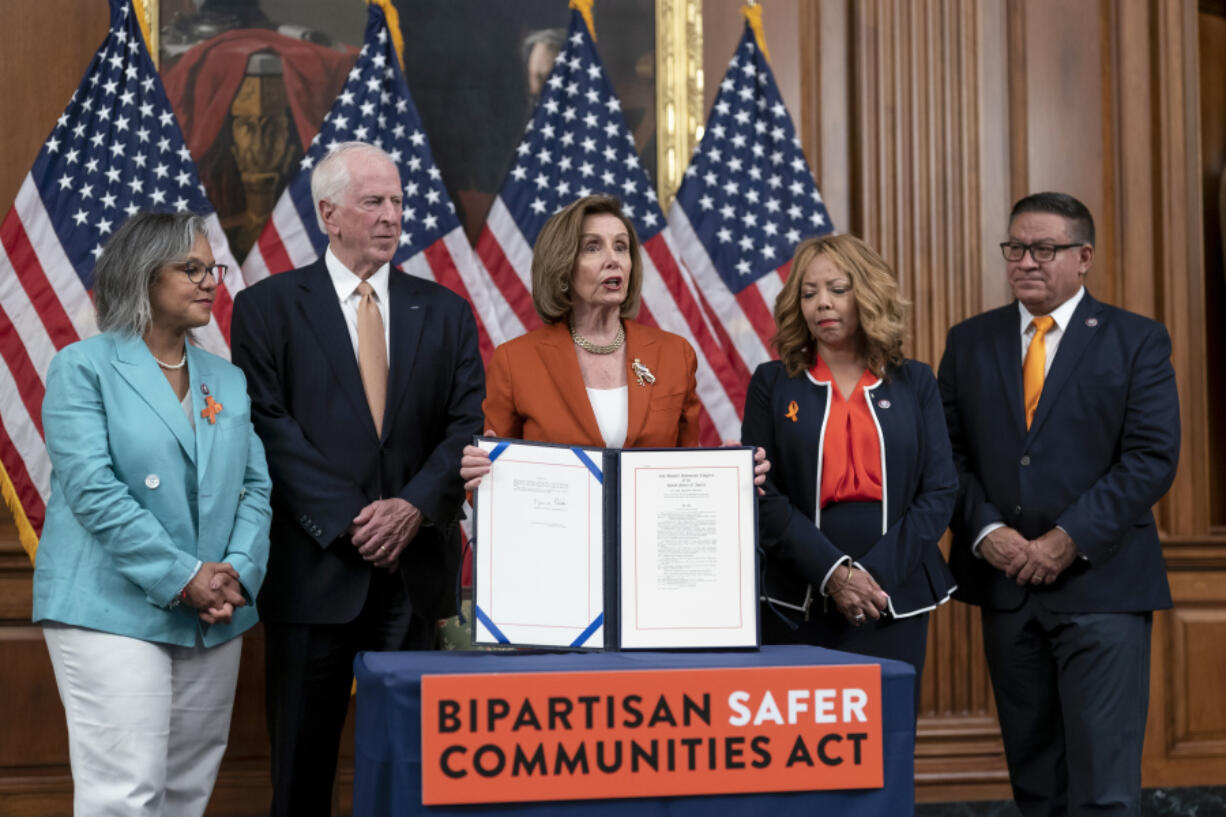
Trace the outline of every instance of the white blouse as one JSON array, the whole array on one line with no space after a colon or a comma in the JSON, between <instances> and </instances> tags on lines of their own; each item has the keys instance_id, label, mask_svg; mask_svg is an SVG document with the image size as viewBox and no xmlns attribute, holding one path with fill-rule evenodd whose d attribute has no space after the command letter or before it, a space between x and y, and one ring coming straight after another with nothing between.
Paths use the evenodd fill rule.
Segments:
<instances>
[{"instance_id":1,"label":"white blouse","mask_svg":"<svg viewBox=\"0 0 1226 817\"><path fill-rule=\"evenodd\" d=\"M586 388L588 397L606 447L611 448L621 448L625 442L628 428L628 385L612 389L600 389Z\"/></svg>"}]
</instances>

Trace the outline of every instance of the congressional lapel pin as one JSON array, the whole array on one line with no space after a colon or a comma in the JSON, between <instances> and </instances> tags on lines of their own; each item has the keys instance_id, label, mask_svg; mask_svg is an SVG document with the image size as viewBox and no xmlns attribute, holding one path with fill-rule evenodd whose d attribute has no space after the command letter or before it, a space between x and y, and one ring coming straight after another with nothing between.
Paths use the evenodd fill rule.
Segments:
<instances>
[{"instance_id":1,"label":"congressional lapel pin","mask_svg":"<svg viewBox=\"0 0 1226 817\"><path fill-rule=\"evenodd\" d=\"M1095 328L1098 324L1098 319L1093 317L1085 319L1085 325L1090 328Z\"/></svg>"},{"instance_id":2,"label":"congressional lapel pin","mask_svg":"<svg viewBox=\"0 0 1226 817\"><path fill-rule=\"evenodd\" d=\"M207 419L210 425L216 424L216 415L222 412L224 406L216 401L209 391L207 385L202 383L201 386L201 391L205 396L206 406L201 412L201 417Z\"/></svg>"},{"instance_id":3,"label":"congressional lapel pin","mask_svg":"<svg viewBox=\"0 0 1226 817\"><path fill-rule=\"evenodd\" d=\"M652 373L648 367L637 358L632 361L632 369L636 377L638 385L654 384L656 378Z\"/></svg>"},{"instance_id":4,"label":"congressional lapel pin","mask_svg":"<svg viewBox=\"0 0 1226 817\"><path fill-rule=\"evenodd\" d=\"M147 488L152 489L157 489L160 484L160 480L157 474L148 474L144 481Z\"/></svg>"},{"instance_id":5,"label":"congressional lapel pin","mask_svg":"<svg viewBox=\"0 0 1226 817\"><path fill-rule=\"evenodd\" d=\"M789 402L787 411L785 417L794 423L798 422L798 403L794 400Z\"/></svg>"},{"instance_id":6,"label":"congressional lapel pin","mask_svg":"<svg viewBox=\"0 0 1226 817\"><path fill-rule=\"evenodd\" d=\"M888 409L892 406L890 400L886 399L880 399L877 404L882 409Z\"/></svg>"}]
</instances>

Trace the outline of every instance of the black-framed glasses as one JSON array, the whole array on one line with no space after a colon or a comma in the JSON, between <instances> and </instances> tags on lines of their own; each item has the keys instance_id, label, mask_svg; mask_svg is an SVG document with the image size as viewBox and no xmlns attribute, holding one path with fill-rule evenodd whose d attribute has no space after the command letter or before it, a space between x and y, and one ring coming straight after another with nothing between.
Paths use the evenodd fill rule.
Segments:
<instances>
[{"instance_id":1,"label":"black-framed glasses","mask_svg":"<svg viewBox=\"0 0 1226 817\"><path fill-rule=\"evenodd\" d=\"M193 261L188 261L172 265L185 274L190 281L195 284L202 283L206 274L210 274L216 282L221 282L228 269L228 265L217 263L210 265L206 265Z\"/></svg>"},{"instance_id":2,"label":"black-framed glasses","mask_svg":"<svg viewBox=\"0 0 1226 817\"><path fill-rule=\"evenodd\" d=\"M1005 260L1012 262L1017 262L1022 260L1028 250L1036 263L1046 263L1052 261L1058 252L1065 249L1083 246L1084 242L1061 244L1040 243L1028 244L1012 241L1007 241L1000 244L1001 251Z\"/></svg>"}]
</instances>

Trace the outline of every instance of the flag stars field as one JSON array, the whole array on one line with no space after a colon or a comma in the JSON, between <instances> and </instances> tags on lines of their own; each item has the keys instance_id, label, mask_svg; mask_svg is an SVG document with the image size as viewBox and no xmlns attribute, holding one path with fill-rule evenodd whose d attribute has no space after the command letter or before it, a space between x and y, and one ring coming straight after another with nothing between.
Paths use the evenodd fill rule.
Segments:
<instances>
[{"instance_id":1,"label":"flag stars field","mask_svg":"<svg viewBox=\"0 0 1226 817\"><path fill-rule=\"evenodd\" d=\"M747 372L770 358L769 339L774 331L771 309L795 247L804 237L831 232L831 223L768 64L748 24L719 87L703 133L668 218L685 262L698 280L720 323L728 329L733 348Z\"/></svg>"}]
</instances>

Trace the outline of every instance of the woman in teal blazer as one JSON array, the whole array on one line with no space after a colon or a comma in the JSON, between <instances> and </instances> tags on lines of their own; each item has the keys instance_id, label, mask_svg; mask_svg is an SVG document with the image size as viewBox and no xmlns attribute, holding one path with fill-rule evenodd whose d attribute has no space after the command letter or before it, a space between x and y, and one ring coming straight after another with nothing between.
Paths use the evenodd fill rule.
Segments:
<instances>
[{"instance_id":1,"label":"woman in teal blazer","mask_svg":"<svg viewBox=\"0 0 1226 817\"><path fill-rule=\"evenodd\" d=\"M271 488L261 444L252 428L244 376L235 366L188 343L192 329L207 325L223 266L215 264L201 218L186 214L136 214L109 241L95 268L94 297L101 334L65 347L54 357L47 375L42 421L52 470L52 491L35 565L33 619L42 623L67 718L76 812L196 815L204 812L227 739L243 633L258 621L253 602L263 580L268 555Z\"/></svg>"}]
</instances>

